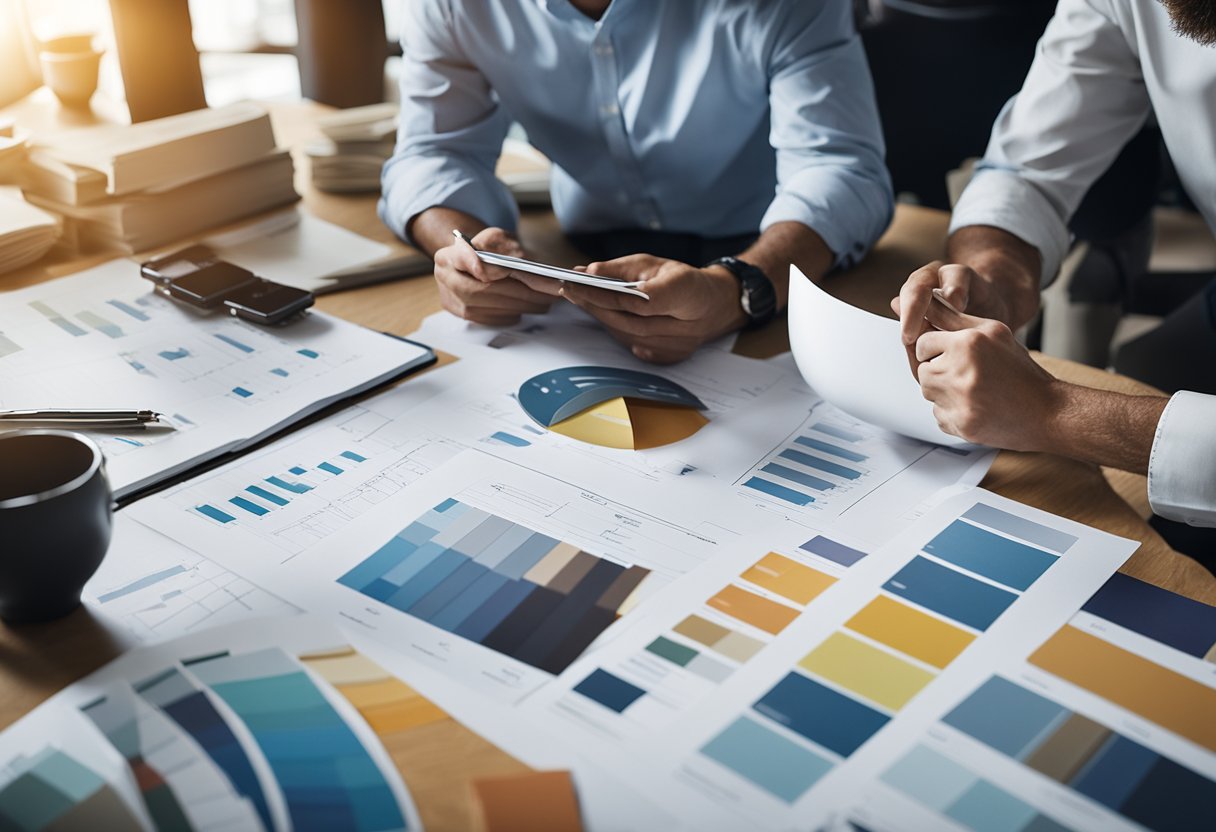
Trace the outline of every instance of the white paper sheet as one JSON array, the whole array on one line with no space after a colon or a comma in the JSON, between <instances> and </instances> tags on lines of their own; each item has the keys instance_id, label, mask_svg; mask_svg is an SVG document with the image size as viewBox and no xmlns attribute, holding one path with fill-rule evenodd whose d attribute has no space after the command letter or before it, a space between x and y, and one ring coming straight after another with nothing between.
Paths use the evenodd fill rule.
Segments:
<instances>
[{"instance_id":1,"label":"white paper sheet","mask_svg":"<svg viewBox=\"0 0 1216 832\"><path fill-rule=\"evenodd\" d=\"M937 711L938 719L921 732L905 731L891 747L886 760L859 789L852 807L839 815L881 832L976 828L977 815L1042 818L1059 827L1097 832L1188 826L1199 818L1216 792L1216 757L1209 729L1206 747L1195 740L1212 717L1196 697L1196 691L1210 702L1216 697L1216 664L1136 631L1162 626L1176 630L1196 626L1196 640L1216 638L1210 611L1202 622L1173 617L1177 611L1142 596L1119 609L1124 625L1096 611L1079 611L1062 631L1120 655L1088 659L1108 664L1118 660L1123 672L1099 674L1118 698L1128 689L1151 687L1150 697L1165 705L1166 713L1183 717L1189 737L1111 698L1038 666L1034 654L1024 650L1008 654L991 675L958 687ZM935 794L924 783L949 777L957 782L956 788ZM1167 684L1125 678L1126 671L1158 674ZM925 781L908 774L916 763L931 771ZM1039 734L1027 736L1026 726L1044 725ZM992 721L974 718L977 713L992 712ZM1064 726L1082 729L1070 736ZM1197 604L1174 596L1174 603ZM1191 701L1176 697L1181 688ZM1077 679L1094 676L1087 669ZM1076 666L1062 669L1070 676Z\"/></svg>"},{"instance_id":2,"label":"white paper sheet","mask_svg":"<svg viewBox=\"0 0 1216 832\"><path fill-rule=\"evenodd\" d=\"M0 295L0 408L82 408L152 409L167 415L177 430L154 429L93 434L107 456L107 470L116 495L120 497L204 459L238 448L341 398L369 388L428 358L424 349L317 312L285 327L258 327L222 314L204 317L155 293L131 261L116 260L69 277Z\"/></svg>"},{"instance_id":3,"label":"white paper sheet","mask_svg":"<svg viewBox=\"0 0 1216 832\"><path fill-rule=\"evenodd\" d=\"M112 543L98 571L85 586L82 599L94 617L112 632L115 638L128 647L173 638L231 622L299 612L293 606L226 569L135 521L125 511L115 513Z\"/></svg>"},{"instance_id":4,"label":"white paper sheet","mask_svg":"<svg viewBox=\"0 0 1216 832\"><path fill-rule=\"evenodd\" d=\"M791 267L788 318L792 352L807 383L820 395L844 411L864 421L913 438L945 445L962 447L968 444L942 431L910 370L905 349L900 339L898 322L861 310L833 297L809 280L795 267Z\"/></svg>"},{"instance_id":5,"label":"white paper sheet","mask_svg":"<svg viewBox=\"0 0 1216 832\"><path fill-rule=\"evenodd\" d=\"M646 793L663 795L663 804L694 829L815 828L856 796L856 789L893 761L895 749L910 735L918 736L963 689L986 677L1010 655L1023 655L1044 640L1135 550L1137 544L1009 501L977 488L947 499L881 549L846 567L803 550L782 550L786 558L836 580L808 603L793 600L805 572L778 563L758 548L700 572L664 598L664 604L616 640L572 666L557 682L530 699L521 710L532 721L558 721L571 745L594 746L601 765L627 773L627 781ZM1024 529L1032 527L1069 542L1060 553L1034 548L1050 564L1022 591L959 567L943 547L933 547L939 533L956 524L978 529L970 519L977 503L999 510ZM880 603L950 627L975 639L953 657L931 664L886 643L857 614ZM789 623L775 635L747 622L763 620L736 604L705 603L729 585L787 609ZM980 627L960 623L942 602L997 590L1014 597L992 622ZM691 614L737 634L719 651L692 636L685 622ZM942 588L932 580L916 585L908 572L925 562L969 586L931 597ZM750 658L740 653L741 635L763 645ZM908 630L896 626L881 637L890 640ZM1008 542L1011 534L985 529L986 533ZM923 589L920 604L909 599Z\"/></svg>"},{"instance_id":6,"label":"white paper sheet","mask_svg":"<svg viewBox=\"0 0 1216 832\"><path fill-rule=\"evenodd\" d=\"M203 241L224 259L246 268L261 277L287 285L314 292L334 288L327 276L371 263L386 257L392 252L389 247L294 208L250 226L220 235L214 235Z\"/></svg>"}]
</instances>

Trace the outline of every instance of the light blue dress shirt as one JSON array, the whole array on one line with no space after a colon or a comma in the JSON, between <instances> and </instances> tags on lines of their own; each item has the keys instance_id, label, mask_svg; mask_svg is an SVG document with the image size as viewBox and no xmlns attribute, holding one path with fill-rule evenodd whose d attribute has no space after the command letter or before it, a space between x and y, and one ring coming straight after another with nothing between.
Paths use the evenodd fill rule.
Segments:
<instances>
[{"instance_id":1,"label":"light blue dress shirt","mask_svg":"<svg viewBox=\"0 0 1216 832\"><path fill-rule=\"evenodd\" d=\"M519 213L510 193L492 174L509 124L519 121L532 144L552 160L552 200L557 217L567 233L645 228L718 237L759 232L780 221L798 221L818 232L843 266L856 262L888 226L894 204L870 75L852 20L850 0L614 0L598 23L586 17L565 0L405 0L402 24L401 120L397 151L384 168L381 218L400 235L410 219L433 205L462 210L491 225L514 230Z\"/></svg>"}]
</instances>

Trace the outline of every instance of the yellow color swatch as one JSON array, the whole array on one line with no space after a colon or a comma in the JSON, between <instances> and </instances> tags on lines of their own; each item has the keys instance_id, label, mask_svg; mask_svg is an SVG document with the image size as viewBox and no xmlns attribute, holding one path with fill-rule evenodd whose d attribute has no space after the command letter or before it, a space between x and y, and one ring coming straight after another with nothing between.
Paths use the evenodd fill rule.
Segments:
<instances>
[{"instance_id":1,"label":"yellow color swatch","mask_svg":"<svg viewBox=\"0 0 1216 832\"><path fill-rule=\"evenodd\" d=\"M896 712L934 678L934 674L842 633L837 632L804 657L798 665L809 671L890 709Z\"/></svg>"},{"instance_id":2,"label":"yellow color swatch","mask_svg":"<svg viewBox=\"0 0 1216 832\"><path fill-rule=\"evenodd\" d=\"M727 615L774 635L778 634L798 616L800 611L763 597L733 585L729 585L707 601L707 605Z\"/></svg>"},{"instance_id":3,"label":"yellow color swatch","mask_svg":"<svg viewBox=\"0 0 1216 832\"><path fill-rule=\"evenodd\" d=\"M329 683L352 704L378 736L413 797L425 829L473 829L476 821L469 793L473 781L483 777L526 774L528 768L457 721L418 692L351 647L299 656L302 663Z\"/></svg>"},{"instance_id":4,"label":"yellow color swatch","mask_svg":"<svg viewBox=\"0 0 1216 832\"><path fill-rule=\"evenodd\" d=\"M1028 660L1031 664L1087 690L1211 751L1216 751L1216 690L1072 626L1065 626L1043 644Z\"/></svg>"},{"instance_id":5,"label":"yellow color swatch","mask_svg":"<svg viewBox=\"0 0 1216 832\"><path fill-rule=\"evenodd\" d=\"M846 626L852 630L935 667L944 668L975 639L974 635L885 596L879 596L849 620Z\"/></svg>"},{"instance_id":6,"label":"yellow color swatch","mask_svg":"<svg viewBox=\"0 0 1216 832\"><path fill-rule=\"evenodd\" d=\"M363 716L378 735L402 731L447 719L448 714L408 686L353 649L300 657L303 662L339 690Z\"/></svg>"},{"instance_id":7,"label":"yellow color swatch","mask_svg":"<svg viewBox=\"0 0 1216 832\"><path fill-rule=\"evenodd\" d=\"M777 553L770 553L742 574L743 579L799 604L806 605L835 582L835 578L804 565Z\"/></svg>"}]
</instances>

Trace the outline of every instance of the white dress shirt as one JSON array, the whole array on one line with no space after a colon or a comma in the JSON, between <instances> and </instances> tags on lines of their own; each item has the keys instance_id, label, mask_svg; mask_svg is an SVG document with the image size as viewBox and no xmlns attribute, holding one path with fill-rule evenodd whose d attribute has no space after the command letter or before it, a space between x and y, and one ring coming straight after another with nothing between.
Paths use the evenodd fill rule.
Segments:
<instances>
[{"instance_id":1,"label":"white dress shirt","mask_svg":"<svg viewBox=\"0 0 1216 832\"><path fill-rule=\"evenodd\" d=\"M1175 33L1160 0L1061 0L1054 18L1047 27L1022 90L1005 107L997 121L984 159L955 209L950 230L973 225L1001 227L1036 247L1041 255L1043 284L1053 280L1070 244L1067 223L1091 185L1104 173L1126 143L1154 113L1183 185L1211 227L1216 228L1216 47L1204 47ZM1216 525L1216 397L1181 392L1173 397L1158 425L1149 467L1149 501L1158 515L1196 525Z\"/></svg>"}]
</instances>

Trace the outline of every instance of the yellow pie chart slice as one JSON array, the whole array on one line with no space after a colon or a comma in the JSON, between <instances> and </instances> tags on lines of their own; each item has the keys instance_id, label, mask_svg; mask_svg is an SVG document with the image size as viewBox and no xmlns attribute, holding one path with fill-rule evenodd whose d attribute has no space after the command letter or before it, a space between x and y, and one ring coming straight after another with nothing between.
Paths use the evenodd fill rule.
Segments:
<instances>
[{"instance_id":1,"label":"yellow pie chart slice","mask_svg":"<svg viewBox=\"0 0 1216 832\"><path fill-rule=\"evenodd\" d=\"M577 440L605 447L630 450L643 450L673 443L692 436L709 421L698 410L641 400L619 397L602 403L551 426L550 430Z\"/></svg>"}]
</instances>

